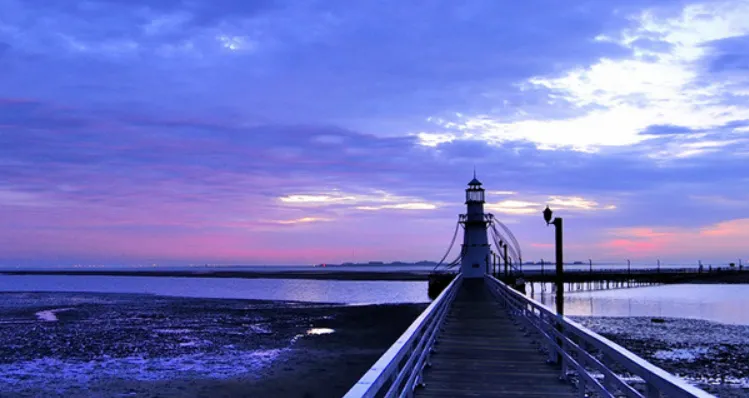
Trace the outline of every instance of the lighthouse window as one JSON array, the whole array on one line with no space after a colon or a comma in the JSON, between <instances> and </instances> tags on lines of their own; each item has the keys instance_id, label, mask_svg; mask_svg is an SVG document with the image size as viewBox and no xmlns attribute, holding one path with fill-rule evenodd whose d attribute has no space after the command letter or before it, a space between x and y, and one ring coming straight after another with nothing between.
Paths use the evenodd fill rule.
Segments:
<instances>
[{"instance_id":1,"label":"lighthouse window","mask_svg":"<svg viewBox=\"0 0 749 398\"><path fill-rule=\"evenodd\" d=\"M484 198L483 191L467 191L467 200L470 201L484 201Z\"/></svg>"},{"instance_id":2,"label":"lighthouse window","mask_svg":"<svg viewBox=\"0 0 749 398\"><path fill-rule=\"evenodd\" d=\"M474 268L479 268L480 266L479 264L475 263L471 266Z\"/></svg>"}]
</instances>

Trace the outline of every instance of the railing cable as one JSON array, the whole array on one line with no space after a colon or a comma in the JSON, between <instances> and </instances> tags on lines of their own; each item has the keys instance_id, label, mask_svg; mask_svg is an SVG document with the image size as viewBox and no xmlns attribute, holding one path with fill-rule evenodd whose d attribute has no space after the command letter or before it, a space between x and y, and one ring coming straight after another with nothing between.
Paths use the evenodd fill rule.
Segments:
<instances>
[{"instance_id":1,"label":"railing cable","mask_svg":"<svg viewBox=\"0 0 749 398\"><path fill-rule=\"evenodd\" d=\"M460 228L460 224L459 219L457 223L456 221L456 226L449 246L443 257L441 259L433 269L433 271L437 270L444 262L447 257L451 251L454 245L458 232Z\"/></svg>"}]
</instances>

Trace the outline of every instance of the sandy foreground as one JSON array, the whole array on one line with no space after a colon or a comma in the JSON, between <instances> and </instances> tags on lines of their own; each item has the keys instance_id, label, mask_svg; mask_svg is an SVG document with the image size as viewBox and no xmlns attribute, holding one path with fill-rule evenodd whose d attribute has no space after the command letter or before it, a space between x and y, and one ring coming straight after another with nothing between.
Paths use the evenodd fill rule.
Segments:
<instances>
[{"instance_id":1,"label":"sandy foreground","mask_svg":"<svg viewBox=\"0 0 749 398\"><path fill-rule=\"evenodd\" d=\"M397 338L427 305L421 304L350 306L243 300L197 299L139 295L60 293L2 293L0 301L0 397L292 397L341 397Z\"/></svg>"},{"instance_id":2,"label":"sandy foreground","mask_svg":"<svg viewBox=\"0 0 749 398\"><path fill-rule=\"evenodd\" d=\"M731 325L693 319L634 317L625 318L613 317L573 317L585 326L619 344L665 370L681 377L693 384L719 397L749 397L749 325Z\"/></svg>"}]
</instances>

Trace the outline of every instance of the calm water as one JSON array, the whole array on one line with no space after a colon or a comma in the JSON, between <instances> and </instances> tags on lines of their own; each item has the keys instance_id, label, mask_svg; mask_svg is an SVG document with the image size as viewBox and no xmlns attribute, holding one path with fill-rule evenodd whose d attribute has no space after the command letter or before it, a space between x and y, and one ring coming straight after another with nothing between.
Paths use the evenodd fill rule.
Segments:
<instances>
[{"instance_id":1,"label":"calm water","mask_svg":"<svg viewBox=\"0 0 749 398\"><path fill-rule=\"evenodd\" d=\"M192 271L197 272L204 271L208 272L217 271L243 271L258 272L301 271L328 271L361 272L428 272L434 270L434 265L397 265L384 264L380 265L350 265L321 267L309 265L256 265L248 266L234 265L230 266L222 265L157 266L149 265L130 266L108 265L66 266L61 265L49 266L18 266L0 265L0 271L7 270L47 270L64 271L87 270L110 270L147 272L152 271Z\"/></svg>"},{"instance_id":2,"label":"calm water","mask_svg":"<svg viewBox=\"0 0 749 398\"><path fill-rule=\"evenodd\" d=\"M614 316L618 317L639 316L690 318L701 319L730 324L742 324L749 325L749 285L738 285L716 284L711 285L682 284L671 285L583 292L565 292L565 314L583 316ZM554 296L550 293L539 295L540 289L535 287L535 298L550 307L554 307ZM547 292L552 291L547 287Z\"/></svg>"},{"instance_id":3,"label":"calm water","mask_svg":"<svg viewBox=\"0 0 749 398\"><path fill-rule=\"evenodd\" d=\"M22 276L0 275L0 291L47 291L118 293L139 293L187 297L275 300L360 304L379 303L401 303L428 302L426 281L351 281L284 279L198 278L107 276L44 276L40 275ZM686 284L585 292L565 292L566 314L578 316L615 316L619 317L640 316L694 318L733 324L749 324L749 285L692 285ZM549 287L543 295L537 284L534 297L551 308L554 304L554 298Z\"/></svg>"},{"instance_id":4,"label":"calm water","mask_svg":"<svg viewBox=\"0 0 749 398\"><path fill-rule=\"evenodd\" d=\"M56 276L34 275L24 276L0 275L0 292L17 291L123 293L136 293L188 297L275 300L358 304L381 303L411 303L428 302L427 281L348 281L326 280L276 279L204 278L193 278L110 276Z\"/></svg>"}]
</instances>

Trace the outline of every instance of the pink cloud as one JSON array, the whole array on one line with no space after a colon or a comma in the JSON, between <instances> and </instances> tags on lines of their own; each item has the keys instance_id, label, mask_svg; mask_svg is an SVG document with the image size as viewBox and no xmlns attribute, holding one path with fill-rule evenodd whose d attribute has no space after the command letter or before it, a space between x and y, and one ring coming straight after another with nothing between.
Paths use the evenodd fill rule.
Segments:
<instances>
[{"instance_id":1,"label":"pink cloud","mask_svg":"<svg viewBox=\"0 0 749 398\"><path fill-rule=\"evenodd\" d=\"M729 259L742 256L747 256L746 243L749 239L749 218L726 221L700 228L670 228L646 227L619 229L610 232L614 237L602 242L598 246L609 256L625 256L633 258L649 258L665 256L673 258L698 258L709 257L719 259Z\"/></svg>"}]
</instances>

